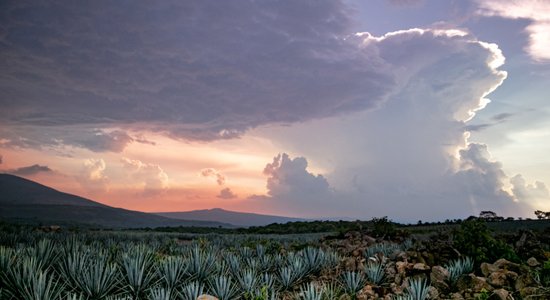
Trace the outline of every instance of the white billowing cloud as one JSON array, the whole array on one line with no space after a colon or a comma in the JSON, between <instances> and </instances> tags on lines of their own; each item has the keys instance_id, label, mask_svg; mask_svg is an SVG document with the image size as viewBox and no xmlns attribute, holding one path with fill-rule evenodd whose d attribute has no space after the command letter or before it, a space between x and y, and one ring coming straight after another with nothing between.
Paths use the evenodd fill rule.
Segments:
<instances>
[{"instance_id":1,"label":"white billowing cloud","mask_svg":"<svg viewBox=\"0 0 550 300\"><path fill-rule=\"evenodd\" d=\"M496 16L514 19L527 19L532 22L525 29L529 35L529 44L526 48L527 52L536 60L543 62L550 61L550 34L550 2L545 0L476 0L479 7L478 13L485 16Z\"/></svg>"},{"instance_id":2,"label":"white billowing cloud","mask_svg":"<svg viewBox=\"0 0 550 300\"><path fill-rule=\"evenodd\" d=\"M125 157L121 159L123 166L128 172L134 183L138 183L142 187L144 195L149 196L157 195L162 193L169 189L169 177L160 166L156 164L144 163L139 160L130 159Z\"/></svg>"},{"instance_id":3,"label":"white billowing cloud","mask_svg":"<svg viewBox=\"0 0 550 300\"><path fill-rule=\"evenodd\" d=\"M478 214L480 210L491 210L507 216L528 215L530 211L528 199L515 198L509 188L509 180L500 163L492 160L486 145L470 143L466 126L478 110L482 109L490 102L485 97L500 85L506 77L506 73L498 68L504 63L504 57L496 45L479 42L469 35L453 31L412 29L387 34L381 37L375 37L365 33L356 36L362 40L365 55L377 56L380 61L394 71L398 89L376 110L358 112L347 117L313 121L277 129L267 128L258 133L270 135L290 151L307 157L310 162L321 165L328 171L324 175L330 186L318 186L319 191L334 190L331 201L322 205L314 199L300 196L310 193L294 191L292 198L297 204L289 200L285 202L291 210L309 207L310 215L334 215L335 210L355 218L366 218L386 215L399 220L415 221L421 219L461 218ZM289 184L275 187L274 191L283 191L276 196L288 195Z\"/></svg>"},{"instance_id":4,"label":"white billowing cloud","mask_svg":"<svg viewBox=\"0 0 550 300\"><path fill-rule=\"evenodd\" d=\"M233 199L239 197L229 188L225 188L220 191L219 195L217 195L217 198L224 199Z\"/></svg>"},{"instance_id":5,"label":"white billowing cloud","mask_svg":"<svg viewBox=\"0 0 550 300\"><path fill-rule=\"evenodd\" d=\"M102 159L90 158L85 160L84 159L82 172L77 178L83 187L90 190L100 191L104 191L108 190L110 181L108 177L105 173L107 167L105 161Z\"/></svg>"},{"instance_id":6,"label":"white billowing cloud","mask_svg":"<svg viewBox=\"0 0 550 300\"><path fill-rule=\"evenodd\" d=\"M518 174L511 178L510 182L512 185L512 191L514 195L517 199L529 200L533 201L537 203L550 202L550 193L547 187L544 182L537 181L533 184L528 184L521 174Z\"/></svg>"},{"instance_id":7,"label":"white billowing cloud","mask_svg":"<svg viewBox=\"0 0 550 300\"><path fill-rule=\"evenodd\" d=\"M213 168L206 168L201 170L200 175L203 177L211 177L215 178L218 185L224 185L226 180L226 177L221 173L217 170Z\"/></svg>"},{"instance_id":8,"label":"white billowing cloud","mask_svg":"<svg viewBox=\"0 0 550 300\"><path fill-rule=\"evenodd\" d=\"M307 169L308 163L305 157L300 157L290 158L288 154L283 153L277 155L272 162L267 164L263 172L267 177L267 196L251 196L250 199L261 202L263 206L271 207L269 209L282 213L284 212L306 216L317 210L312 208L311 205L324 207L333 205L333 198L332 191L326 179L323 175L317 175L310 173Z\"/></svg>"}]
</instances>

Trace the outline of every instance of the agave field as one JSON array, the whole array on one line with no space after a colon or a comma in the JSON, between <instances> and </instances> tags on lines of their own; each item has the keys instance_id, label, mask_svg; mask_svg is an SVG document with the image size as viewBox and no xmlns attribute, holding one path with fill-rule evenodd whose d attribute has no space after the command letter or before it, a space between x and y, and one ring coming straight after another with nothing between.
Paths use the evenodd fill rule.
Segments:
<instances>
[{"instance_id":1,"label":"agave field","mask_svg":"<svg viewBox=\"0 0 550 300\"><path fill-rule=\"evenodd\" d=\"M313 243L319 239L319 235L302 235L267 237L257 237L245 235L204 235L188 243L178 243L178 235L121 233L117 234L94 234L52 235L34 233L24 236L3 236L1 240L5 245L0 247L0 299L182 299L194 300L206 293L220 299L335 299L347 294L353 299L367 282L380 283L384 277L383 260L372 260L363 272L343 271L340 266L342 258L337 252L329 248L308 246L300 250L290 250L289 245L293 243ZM370 249L368 255L383 255L401 246L390 244L382 244ZM426 283L412 281L410 293L426 293ZM271 241L268 247L261 243L267 240ZM253 248L242 245L256 243Z\"/></svg>"},{"instance_id":2,"label":"agave field","mask_svg":"<svg viewBox=\"0 0 550 300\"><path fill-rule=\"evenodd\" d=\"M428 248L437 244L430 239L421 240L409 237L396 239L374 238L366 234L355 232L331 238L324 234L270 235L232 234L192 234L149 232L114 232L50 233L31 231L24 233L0 233L0 300L9 299L41 300L52 299L181 299L196 300L201 295L207 299L315 299L319 300L340 299L392 299L396 300L449 299L547 299L550 272L545 273L546 263L533 263L538 259L530 258L529 264L501 259L495 262L475 261L472 257L455 253L452 258L429 261L435 251L445 252L444 246L438 246L440 250Z\"/></svg>"}]
</instances>

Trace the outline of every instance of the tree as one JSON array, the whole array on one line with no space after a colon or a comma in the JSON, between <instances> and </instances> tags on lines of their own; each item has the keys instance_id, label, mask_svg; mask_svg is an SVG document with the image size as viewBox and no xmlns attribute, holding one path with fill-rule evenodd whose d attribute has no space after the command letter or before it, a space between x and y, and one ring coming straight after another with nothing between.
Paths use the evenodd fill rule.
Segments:
<instances>
[{"instance_id":1,"label":"tree","mask_svg":"<svg viewBox=\"0 0 550 300\"><path fill-rule=\"evenodd\" d=\"M488 221L502 221L504 218L500 216L498 216L495 212L491 211L481 211L479 217L481 219Z\"/></svg>"},{"instance_id":2,"label":"tree","mask_svg":"<svg viewBox=\"0 0 550 300\"><path fill-rule=\"evenodd\" d=\"M546 212L539 210L537 210L534 212L537 217L539 220L546 219L550 219L550 212Z\"/></svg>"}]
</instances>

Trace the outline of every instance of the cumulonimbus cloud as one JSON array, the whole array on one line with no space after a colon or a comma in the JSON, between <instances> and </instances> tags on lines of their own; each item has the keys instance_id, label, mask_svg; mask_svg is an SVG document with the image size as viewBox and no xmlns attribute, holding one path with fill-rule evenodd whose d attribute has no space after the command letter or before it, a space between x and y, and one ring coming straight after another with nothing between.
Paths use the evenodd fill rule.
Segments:
<instances>
[{"instance_id":1,"label":"cumulonimbus cloud","mask_svg":"<svg viewBox=\"0 0 550 300\"><path fill-rule=\"evenodd\" d=\"M305 158L299 159L300 163L278 157L266 169L268 194L262 198L253 198L267 202L277 202L288 210L301 212L313 217L327 215L335 211L359 218L387 215L402 220L435 219L439 216L462 218L477 214L482 210L492 210L507 216L528 215L531 210L529 199L511 190L510 179L504 171L501 163L492 159L487 146L469 141L468 124L478 110L483 109L490 101L485 97L500 85L507 75L500 69L505 60L497 45L480 42L462 30L411 29L391 33L378 37L366 33L355 36L364 43L362 50L369 55L376 55L393 70L398 90L375 110L359 112L345 119L338 118L295 125L281 129L283 138L293 145L295 151L314 161L325 161L330 158L332 169L323 176L323 185L306 184L316 177L305 170ZM291 180L278 180L287 169L301 172L288 172L298 178ZM302 186L314 187L320 197L308 197L315 192L298 189ZM311 137L311 130L324 133L322 139ZM280 168L280 161L286 161L295 168ZM273 164L278 172L270 172ZM320 202L314 198L329 199ZM521 187L521 181L515 180L516 184Z\"/></svg>"}]
</instances>

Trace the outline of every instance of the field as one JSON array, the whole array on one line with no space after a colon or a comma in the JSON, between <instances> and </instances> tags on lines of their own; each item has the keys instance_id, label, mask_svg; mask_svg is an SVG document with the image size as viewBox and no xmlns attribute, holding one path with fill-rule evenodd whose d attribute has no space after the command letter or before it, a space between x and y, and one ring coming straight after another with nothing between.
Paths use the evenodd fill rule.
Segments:
<instances>
[{"instance_id":1,"label":"field","mask_svg":"<svg viewBox=\"0 0 550 300\"><path fill-rule=\"evenodd\" d=\"M510 299L548 299L550 278L549 230L524 230L495 234L490 229L498 225L476 220L444 225L398 226L383 218L364 223L350 222L329 225L339 231L295 234L254 234L245 232L199 233L147 231L76 231L3 225L0 237L0 299L197 299L202 293L221 299L486 299L505 295ZM528 223L531 228L547 228L545 220L517 224L516 229ZM323 227L311 224L312 232ZM260 228L251 228L249 232L263 232ZM274 231L268 225L263 231ZM297 224L288 224L288 231ZM503 223L505 229L513 225Z\"/></svg>"}]
</instances>

